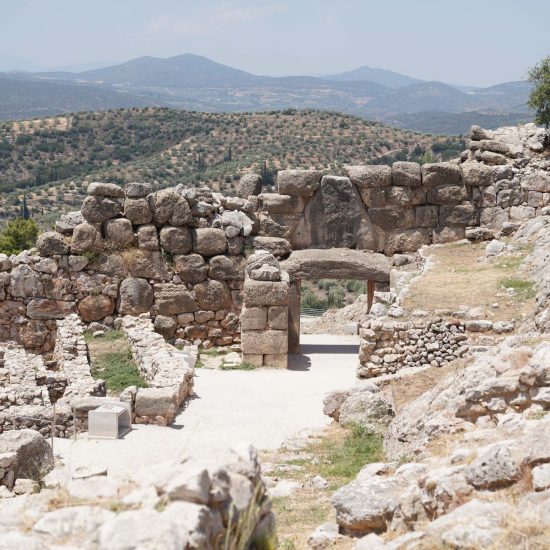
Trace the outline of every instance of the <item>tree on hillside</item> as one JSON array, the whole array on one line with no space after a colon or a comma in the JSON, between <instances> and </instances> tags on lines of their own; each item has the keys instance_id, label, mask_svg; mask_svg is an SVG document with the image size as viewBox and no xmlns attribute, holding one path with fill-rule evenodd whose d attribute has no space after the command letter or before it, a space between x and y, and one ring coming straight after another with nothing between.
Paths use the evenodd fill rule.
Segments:
<instances>
[{"instance_id":1,"label":"tree on hillside","mask_svg":"<svg viewBox=\"0 0 550 550\"><path fill-rule=\"evenodd\" d=\"M10 221L2 232L0 232L0 253L9 254L17 254L22 251L33 247L36 243L39 230L37 225L34 220L30 219L17 218L17 219Z\"/></svg>"},{"instance_id":2,"label":"tree on hillside","mask_svg":"<svg viewBox=\"0 0 550 550\"><path fill-rule=\"evenodd\" d=\"M545 58L532 68L528 74L528 79L534 86L529 96L528 105L535 110L536 114L535 122L544 125L547 131L550 125L550 56Z\"/></svg>"}]
</instances>

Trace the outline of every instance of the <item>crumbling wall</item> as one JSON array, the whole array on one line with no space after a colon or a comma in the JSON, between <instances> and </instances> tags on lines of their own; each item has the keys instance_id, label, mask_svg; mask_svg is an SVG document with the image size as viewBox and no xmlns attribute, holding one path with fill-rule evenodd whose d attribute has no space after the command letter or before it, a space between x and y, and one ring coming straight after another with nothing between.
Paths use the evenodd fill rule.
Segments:
<instances>
[{"instance_id":1,"label":"crumbling wall","mask_svg":"<svg viewBox=\"0 0 550 550\"><path fill-rule=\"evenodd\" d=\"M326 175L316 170L283 170L278 173L278 193L262 193L258 175L243 176L237 197L226 197L206 189L186 189L181 185L155 192L145 183L126 184L90 183L81 211L62 216L54 231L40 235L36 249L9 258L0 254L0 341L14 341L42 354L54 351L56 321L76 312L85 323L97 321L111 327L118 316L150 313L157 332L182 344L201 344L204 348L241 342L239 321L246 256L257 250L266 250L279 259L287 257L292 250L315 248L343 248L378 251L390 254L415 251L425 244L447 242L463 238L486 239L515 231L521 221L547 212L550 204L550 178L548 161L540 155L543 131L532 125L489 132L474 126L468 150L457 161L421 165L400 161L391 166L347 166L348 177Z\"/></svg>"}]
</instances>

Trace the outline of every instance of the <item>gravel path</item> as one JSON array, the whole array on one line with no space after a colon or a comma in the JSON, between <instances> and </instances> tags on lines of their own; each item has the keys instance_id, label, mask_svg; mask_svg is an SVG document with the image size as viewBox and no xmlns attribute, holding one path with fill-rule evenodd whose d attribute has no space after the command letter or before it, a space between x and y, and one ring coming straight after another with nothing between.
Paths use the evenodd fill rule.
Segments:
<instances>
[{"instance_id":1,"label":"gravel path","mask_svg":"<svg viewBox=\"0 0 550 550\"><path fill-rule=\"evenodd\" d=\"M178 416L172 427L138 425L120 441L88 440L85 434L76 440L55 439L54 452L72 467L82 465L106 466L110 474L118 476L131 476L140 469L178 455L208 456L218 448L247 442L259 449L276 449L285 440L306 429L323 427L331 421L322 414L322 400L326 392L351 386L355 379L359 340L357 336L302 335L302 355L291 355L289 370L261 369L250 371L225 371L201 369L196 371L195 388L196 396Z\"/></svg>"}]
</instances>

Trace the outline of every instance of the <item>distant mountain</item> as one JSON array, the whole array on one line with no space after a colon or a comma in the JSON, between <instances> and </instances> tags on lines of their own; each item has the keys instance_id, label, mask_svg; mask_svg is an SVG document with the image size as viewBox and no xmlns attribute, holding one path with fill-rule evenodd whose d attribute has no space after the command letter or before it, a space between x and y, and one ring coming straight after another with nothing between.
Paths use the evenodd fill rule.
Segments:
<instances>
[{"instance_id":1,"label":"distant mountain","mask_svg":"<svg viewBox=\"0 0 550 550\"><path fill-rule=\"evenodd\" d=\"M110 109L113 105L128 106L156 105L182 109L209 112L265 111L290 108L337 111L429 132L461 133L466 113L472 112L495 116L514 115L528 116L526 101L530 87L528 82L512 82L486 88L459 88L439 82L422 81L390 71L365 67L336 76L323 78L303 76L270 77L256 75L215 62L201 56L186 54L165 59L150 57L141 57L116 65L74 73L65 71L20 74L19 92L9 94L8 106L0 98L0 118L27 118L44 114L62 113L72 109ZM462 115L448 118L446 123L434 112ZM54 84L59 87L60 98L51 92ZM40 94L39 87L50 84Z\"/></svg>"},{"instance_id":2,"label":"distant mountain","mask_svg":"<svg viewBox=\"0 0 550 550\"><path fill-rule=\"evenodd\" d=\"M146 56L134 59L114 66L78 73L72 77L85 82L96 82L115 84L124 86L187 87L214 86L218 87L246 85L259 78L249 73L214 62L204 57L191 54L184 54L166 59Z\"/></svg>"},{"instance_id":3,"label":"distant mountain","mask_svg":"<svg viewBox=\"0 0 550 550\"><path fill-rule=\"evenodd\" d=\"M9 120L33 118L86 110L103 110L134 106L143 106L154 105L150 100L123 92L118 92L110 89L65 82L47 82L30 79L22 75L14 75L0 74L0 120Z\"/></svg>"},{"instance_id":4,"label":"distant mountain","mask_svg":"<svg viewBox=\"0 0 550 550\"><path fill-rule=\"evenodd\" d=\"M102 61L96 61L84 63L66 65L62 66L58 66L51 68L46 69L50 72L82 72L86 71L99 69L115 65L119 63L119 61L109 60Z\"/></svg>"},{"instance_id":5,"label":"distant mountain","mask_svg":"<svg viewBox=\"0 0 550 550\"><path fill-rule=\"evenodd\" d=\"M393 71L384 69L374 68L365 65L354 70L338 74L325 76L324 79L335 81L370 81L384 86L390 88L398 88L422 82L421 80L397 73Z\"/></svg>"}]
</instances>

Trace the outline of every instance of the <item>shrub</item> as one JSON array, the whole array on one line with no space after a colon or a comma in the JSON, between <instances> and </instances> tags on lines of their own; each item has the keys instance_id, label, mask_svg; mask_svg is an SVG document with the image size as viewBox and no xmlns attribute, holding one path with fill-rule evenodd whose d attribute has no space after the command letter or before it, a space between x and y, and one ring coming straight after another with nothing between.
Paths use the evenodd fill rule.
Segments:
<instances>
[{"instance_id":1,"label":"shrub","mask_svg":"<svg viewBox=\"0 0 550 550\"><path fill-rule=\"evenodd\" d=\"M33 247L36 243L39 230L34 220L30 219L17 218L17 219L10 221L0 235L0 253L11 254L17 254L22 251Z\"/></svg>"}]
</instances>

